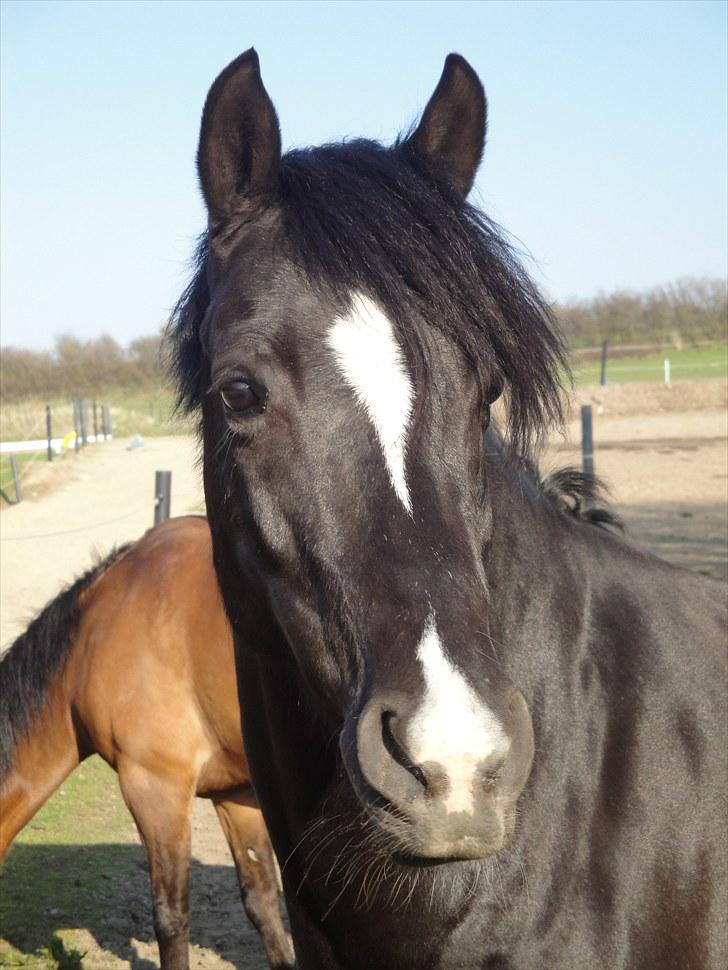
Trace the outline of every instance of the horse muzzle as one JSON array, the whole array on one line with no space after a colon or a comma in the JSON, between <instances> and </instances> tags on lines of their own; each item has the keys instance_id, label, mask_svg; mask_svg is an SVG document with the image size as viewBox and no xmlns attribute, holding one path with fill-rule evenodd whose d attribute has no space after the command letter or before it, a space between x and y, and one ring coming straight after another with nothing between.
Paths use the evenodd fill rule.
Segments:
<instances>
[{"instance_id":1,"label":"horse muzzle","mask_svg":"<svg viewBox=\"0 0 728 970\"><path fill-rule=\"evenodd\" d=\"M360 802L383 832L391 838L393 850L407 859L479 859L491 855L509 843L515 830L515 805L530 773L534 750L532 722L525 700L520 692L510 687L498 716L483 705L481 710L453 711L449 724L435 718L417 699L398 691L381 691L370 697L357 717L348 718L341 736L341 749L346 770Z\"/></svg>"}]
</instances>

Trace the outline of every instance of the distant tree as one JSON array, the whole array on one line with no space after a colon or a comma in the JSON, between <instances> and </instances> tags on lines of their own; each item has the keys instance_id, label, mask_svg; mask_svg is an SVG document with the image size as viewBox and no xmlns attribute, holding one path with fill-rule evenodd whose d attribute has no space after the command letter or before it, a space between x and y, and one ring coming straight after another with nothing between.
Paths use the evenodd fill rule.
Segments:
<instances>
[{"instance_id":1,"label":"distant tree","mask_svg":"<svg viewBox=\"0 0 728 970\"><path fill-rule=\"evenodd\" d=\"M597 346L605 337L614 343L688 344L703 340L728 341L728 284L726 280L685 278L641 293L625 290L599 294L593 298L556 305L555 310L567 340L574 347ZM0 400L6 402L29 398L72 395L100 396L111 391L134 388L155 391L167 382L169 351L166 336L159 334L137 338L124 349L108 334L84 341L70 334L59 334L50 353L8 346L0 350Z\"/></svg>"},{"instance_id":2,"label":"distant tree","mask_svg":"<svg viewBox=\"0 0 728 970\"><path fill-rule=\"evenodd\" d=\"M84 341L70 334L62 334L55 338L53 352L7 347L0 350L0 400L7 401L43 396L101 396L110 390L132 388L157 388L165 382L165 367L163 359L161 334L136 339L125 350L108 334Z\"/></svg>"},{"instance_id":3,"label":"distant tree","mask_svg":"<svg viewBox=\"0 0 728 970\"><path fill-rule=\"evenodd\" d=\"M34 351L21 348L8 347L0 350L0 399L5 400L16 400L26 397L32 397L42 393L48 388L53 386L55 379L55 362L51 353Z\"/></svg>"},{"instance_id":4,"label":"distant tree","mask_svg":"<svg viewBox=\"0 0 728 970\"><path fill-rule=\"evenodd\" d=\"M149 336L136 339L128 347L128 364L135 383L146 385L153 383L161 383L165 381L166 370L162 350L162 340L160 336Z\"/></svg>"},{"instance_id":5,"label":"distant tree","mask_svg":"<svg viewBox=\"0 0 728 970\"><path fill-rule=\"evenodd\" d=\"M555 310L567 339L573 347L596 345L607 337L614 343L652 343L667 344L694 343L701 340L724 341L728 339L728 282L723 279L703 279L685 278L672 283L642 292L622 290L607 294L601 293L589 300L573 301L555 306Z\"/></svg>"}]
</instances>

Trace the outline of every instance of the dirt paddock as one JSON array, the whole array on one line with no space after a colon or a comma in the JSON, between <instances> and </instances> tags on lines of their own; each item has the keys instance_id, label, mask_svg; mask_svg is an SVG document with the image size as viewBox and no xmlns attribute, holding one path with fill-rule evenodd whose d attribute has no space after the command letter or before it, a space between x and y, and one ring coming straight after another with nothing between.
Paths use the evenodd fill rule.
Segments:
<instances>
[{"instance_id":1,"label":"dirt paddock","mask_svg":"<svg viewBox=\"0 0 728 970\"><path fill-rule=\"evenodd\" d=\"M609 488L612 502L624 519L630 540L674 563L724 579L728 579L728 418L725 381L705 381L665 387L639 384L579 389L571 415L578 419L578 404L593 404L596 469ZM26 502L0 512L0 644L6 647L41 606L90 562L94 550L104 553L116 544L136 538L151 525L154 470L172 469L172 512L176 515L203 510L195 443L183 438L150 439L139 449L127 450L127 442L116 441L93 447L54 466L43 467L25 486ZM211 806L198 799L194 817L192 887L192 955L195 968L252 970L265 964L255 936L241 909L232 865ZM104 926L84 924L79 913L69 925L79 927L76 947L87 952L84 966L100 970L126 967L149 968L157 965L142 852L134 843L119 848L136 854L136 874L120 884ZM572 419L566 439L554 436L540 463L545 470L579 462L579 423ZM75 910L70 877L67 896L57 904L69 917ZM68 847L58 847L57 865L68 865ZM76 865L90 847L76 845Z\"/></svg>"}]
</instances>

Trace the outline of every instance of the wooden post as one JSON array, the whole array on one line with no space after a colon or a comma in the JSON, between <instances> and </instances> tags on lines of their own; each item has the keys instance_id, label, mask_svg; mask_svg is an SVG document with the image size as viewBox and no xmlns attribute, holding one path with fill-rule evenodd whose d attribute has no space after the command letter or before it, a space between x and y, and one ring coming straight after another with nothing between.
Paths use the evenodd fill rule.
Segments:
<instances>
[{"instance_id":1,"label":"wooden post","mask_svg":"<svg viewBox=\"0 0 728 970\"><path fill-rule=\"evenodd\" d=\"M581 410L582 436L582 468L585 475L594 475L594 470L593 432L592 421L592 410L591 405L582 405Z\"/></svg>"},{"instance_id":2,"label":"wooden post","mask_svg":"<svg viewBox=\"0 0 728 970\"><path fill-rule=\"evenodd\" d=\"M163 521L169 519L171 507L171 471L155 471L154 526Z\"/></svg>"},{"instance_id":3,"label":"wooden post","mask_svg":"<svg viewBox=\"0 0 728 970\"><path fill-rule=\"evenodd\" d=\"M53 462L52 435L52 425L51 406L46 404L46 422L47 444L47 458L49 462Z\"/></svg>"},{"instance_id":4,"label":"wooden post","mask_svg":"<svg viewBox=\"0 0 728 970\"><path fill-rule=\"evenodd\" d=\"M608 343L608 339L604 339L602 344L600 378L600 383L603 387L607 383L606 374Z\"/></svg>"},{"instance_id":5,"label":"wooden post","mask_svg":"<svg viewBox=\"0 0 728 970\"><path fill-rule=\"evenodd\" d=\"M16 503L20 503L22 500L22 492L20 478L18 471L16 455L11 453L10 460L11 468L16 496Z\"/></svg>"}]
</instances>

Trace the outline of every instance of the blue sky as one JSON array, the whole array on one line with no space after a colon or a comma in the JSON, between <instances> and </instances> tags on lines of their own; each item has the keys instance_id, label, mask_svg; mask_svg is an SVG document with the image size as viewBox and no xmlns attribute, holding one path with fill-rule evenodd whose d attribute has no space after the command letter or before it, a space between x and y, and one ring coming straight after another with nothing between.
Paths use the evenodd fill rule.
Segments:
<instances>
[{"instance_id":1,"label":"blue sky","mask_svg":"<svg viewBox=\"0 0 728 970\"><path fill-rule=\"evenodd\" d=\"M483 207L517 237L533 256L532 272L550 298L566 299L621 287L644 288L683 276L725 276L727 258L727 5L722 2L383 2L81 2L2 2L2 293L0 343L49 348L55 335L68 331L84 339L106 331L121 343L159 329L185 280L192 243L205 221L194 166L200 111L209 84L226 63L251 44L260 54L264 81L279 111L285 147L356 135L389 139L416 118L437 82L445 55L453 49L467 57L481 76L489 99L489 140L476 188Z\"/></svg>"}]
</instances>

